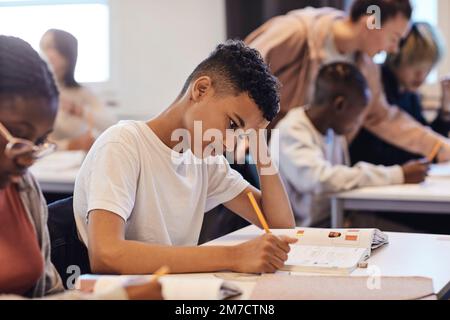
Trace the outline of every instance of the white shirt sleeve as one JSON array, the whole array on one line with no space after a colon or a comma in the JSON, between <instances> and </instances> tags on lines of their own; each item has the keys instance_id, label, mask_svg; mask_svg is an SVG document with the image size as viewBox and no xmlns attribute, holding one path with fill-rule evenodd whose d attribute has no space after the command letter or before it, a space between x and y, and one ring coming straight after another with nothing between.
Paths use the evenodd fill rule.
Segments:
<instances>
[{"instance_id":1,"label":"white shirt sleeve","mask_svg":"<svg viewBox=\"0 0 450 320\"><path fill-rule=\"evenodd\" d=\"M119 142L107 142L97 150L91 162L90 176L87 188L88 208L88 212L98 209L110 211L118 215L127 221L134 207L138 180L140 168L137 159L136 151L130 146Z\"/></svg>"},{"instance_id":2,"label":"white shirt sleeve","mask_svg":"<svg viewBox=\"0 0 450 320\"><path fill-rule=\"evenodd\" d=\"M239 173L231 168L225 157L222 156L218 157L214 157L216 161L208 164L208 189L206 205L206 211L209 211L219 205L229 201L235 198L247 188L249 184Z\"/></svg>"},{"instance_id":3,"label":"white shirt sleeve","mask_svg":"<svg viewBox=\"0 0 450 320\"><path fill-rule=\"evenodd\" d=\"M402 170L400 166L385 167L386 166L378 166L367 163L359 163L352 167L344 165L334 165L326 159L320 146L314 143L311 137L307 132L295 131L289 130L291 132L282 134L281 138L280 157L279 165L284 178L300 193L329 193L340 192L362 187L373 186L379 186L403 183L404 178Z\"/></svg>"}]
</instances>

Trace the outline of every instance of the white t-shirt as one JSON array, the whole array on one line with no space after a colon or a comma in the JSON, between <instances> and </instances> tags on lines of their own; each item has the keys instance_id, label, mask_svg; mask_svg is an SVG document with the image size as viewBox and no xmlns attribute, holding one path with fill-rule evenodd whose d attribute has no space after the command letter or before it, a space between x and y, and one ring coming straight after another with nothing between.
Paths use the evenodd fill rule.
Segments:
<instances>
[{"instance_id":1,"label":"white t-shirt","mask_svg":"<svg viewBox=\"0 0 450 320\"><path fill-rule=\"evenodd\" d=\"M203 220L204 213L223 203L233 199L246 189L250 185L240 174L230 168L229 164L222 155L203 160L196 158L191 151L176 153L162 142L145 122L131 121L123 121L110 128L97 140L87 156L76 179L74 195L74 210L77 227L83 242L88 245L87 229L88 213L95 209L107 210L121 216L126 222L125 239L155 244L185 246L197 244Z\"/></svg>"}]
</instances>

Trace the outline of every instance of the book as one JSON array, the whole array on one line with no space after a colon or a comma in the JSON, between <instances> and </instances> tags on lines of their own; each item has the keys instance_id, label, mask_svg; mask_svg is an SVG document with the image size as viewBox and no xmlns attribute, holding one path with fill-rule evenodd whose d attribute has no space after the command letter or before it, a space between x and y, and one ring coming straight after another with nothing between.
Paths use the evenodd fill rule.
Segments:
<instances>
[{"instance_id":1,"label":"book","mask_svg":"<svg viewBox=\"0 0 450 320\"><path fill-rule=\"evenodd\" d=\"M388 236L377 229L329 229L302 228L295 230L273 230L273 234L286 235L297 238L298 242L292 245L283 271L289 271L328 274L349 274L358 267L358 265L370 257L372 250L388 243Z\"/></svg>"},{"instance_id":2,"label":"book","mask_svg":"<svg viewBox=\"0 0 450 320\"><path fill-rule=\"evenodd\" d=\"M437 297L434 292L434 288L432 279L423 277L380 277L376 278L364 276L327 276L323 275L311 276L298 276L274 274L275 275L264 275L260 277L250 297L251 300L436 300Z\"/></svg>"},{"instance_id":3,"label":"book","mask_svg":"<svg viewBox=\"0 0 450 320\"><path fill-rule=\"evenodd\" d=\"M223 300L233 298L242 294L242 290L236 285L226 280L215 277L208 277L192 275L166 275L159 278L162 288L162 294L165 300ZM87 274L79 277L74 288L83 292L100 294L118 286L130 286L143 284L152 280L152 275L122 275L118 276L108 275L97 275Z\"/></svg>"}]
</instances>

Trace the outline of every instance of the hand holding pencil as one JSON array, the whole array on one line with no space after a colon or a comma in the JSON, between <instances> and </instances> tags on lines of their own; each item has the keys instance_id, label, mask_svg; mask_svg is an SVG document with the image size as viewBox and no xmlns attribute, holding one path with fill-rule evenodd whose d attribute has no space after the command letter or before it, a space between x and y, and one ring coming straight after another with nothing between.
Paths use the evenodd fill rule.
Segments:
<instances>
[{"instance_id":1,"label":"hand holding pencil","mask_svg":"<svg viewBox=\"0 0 450 320\"><path fill-rule=\"evenodd\" d=\"M431 163L426 159L422 159L420 160L414 160L407 163L402 166L402 170L404 175L404 184L416 184L424 182L428 175L429 168Z\"/></svg>"},{"instance_id":2,"label":"hand holding pencil","mask_svg":"<svg viewBox=\"0 0 450 320\"><path fill-rule=\"evenodd\" d=\"M297 239L284 236L279 237L271 233L267 222L253 195L249 192L248 196L251 204L259 220L261 225L265 230L265 234L260 237L236 246L234 252L232 271L248 273L273 273L282 268L283 268L285 262L288 258L288 254L290 250L289 245L297 242Z\"/></svg>"},{"instance_id":3,"label":"hand holding pencil","mask_svg":"<svg viewBox=\"0 0 450 320\"><path fill-rule=\"evenodd\" d=\"M402 168L404 175L404 182L407 184L415 184L423 182L427 177L430 165L436 158L444 143L441 140L437 141L429 155L425 158L420 160L414 160L407 163L402 166Z\"/></svg>"}]
</instances>

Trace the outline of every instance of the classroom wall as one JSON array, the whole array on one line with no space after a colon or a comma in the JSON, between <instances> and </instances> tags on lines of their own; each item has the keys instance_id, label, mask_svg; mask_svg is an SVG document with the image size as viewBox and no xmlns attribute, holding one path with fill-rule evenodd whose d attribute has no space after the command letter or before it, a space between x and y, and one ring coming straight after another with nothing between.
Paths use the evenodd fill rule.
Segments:
<instances>
[{"instance_id":1,"label":"classroom wall","mask_svg":"<svg viewBox=\"0 0 450 320\"><path fill-rule=\"evenodd\" d=\"M110 104L117 104L114 109L120 118L127 118L144 119L155 115L166 108L178 94L186 78L193 69L215 46L226 38L225 14L225 0L110 0L111 26L111 83L94 85L94 89Z\"/></svg>"},{"instance_id":2,"label":"classroom wall","mask_svg":"<svg viewBox=\"0 0 450 320\"><path fill-rule=\"evenodd\" d=\"M88 84L110 105L116 105L113 109L122 119L146 119L157 114L168 106L177 95L187 75L214 47L218 43L226 39L226 25L225 0L109 0L111 20L111 78L108 83ZM450 0L439 0L439 25L450 47L450 21L446 16L450 9ZM426 96L426 106L435 107L440 103L437 98L440 94L439 83L425 86L423 91ZM439 70L439 77L450 72L450 55L447 55Z\"/></svg>"}]
</instances>

